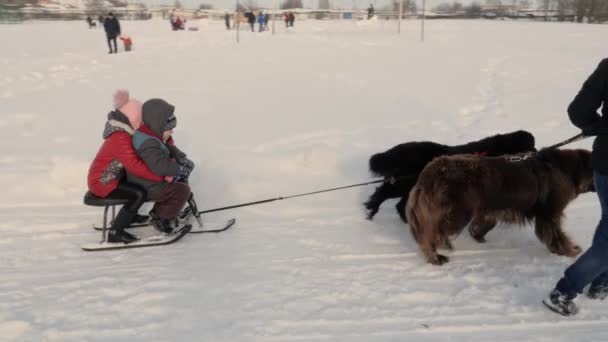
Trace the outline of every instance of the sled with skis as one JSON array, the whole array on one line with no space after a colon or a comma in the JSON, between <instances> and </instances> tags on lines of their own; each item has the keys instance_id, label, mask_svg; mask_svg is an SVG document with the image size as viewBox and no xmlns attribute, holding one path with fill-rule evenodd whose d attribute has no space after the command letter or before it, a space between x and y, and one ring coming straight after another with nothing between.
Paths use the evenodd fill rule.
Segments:
<instances>
[{"instance_id":1,"label":"sled with skis","mask_svg":"<svg viewBox=\"0 0 608 342\"><path fill-rule=\"evenodd\" d=\"M120 206L126 204L127 200L114 198L101 198L96 196L89 191L84 198L84 203L89 206L104 207L102 226L93 225L94 229L102 232L102 238L100 243L93 243L82 246L83 251L103 251L157 246L168 245L176 242L188 234L221 233L233 227L236 222L235 218L230 219L219 227L212 229L207 229L203 222L202 214L206 212L200 212L192 194L188 200L187 205L177 219L183 225L177 230L172 233L167 235L160 233L154 235L141 237L136 241L127 244L119 242L113 243L107 241L107 233L116 215L116 206ZM125 229L132 229L152 227L148 222L131 224ZM195 225L191 222L194 217L196 223Z\"/></svg>"}]
</instances>

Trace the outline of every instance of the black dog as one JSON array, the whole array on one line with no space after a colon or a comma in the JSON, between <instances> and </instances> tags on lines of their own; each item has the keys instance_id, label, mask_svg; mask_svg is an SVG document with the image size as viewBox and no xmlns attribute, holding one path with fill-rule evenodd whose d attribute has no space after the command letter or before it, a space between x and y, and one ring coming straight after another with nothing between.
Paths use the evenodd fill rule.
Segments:
<instances>
[{"instance_id":1,"label":"black dog","mask_svg":"<svg viewBox=\"0 0 608 342\"><path fill-rule=\"evenodd\" d=\"M364 205L368 212L367 218L371 220L378 211L381 204L387 199L401 197L401 200L397 203L396 208L403 221L407 223L407 219L405 215L405 209L410 191L417 182L418 176L427 164L437 157L446 155L465 154L478 154L484 156L496 156L535 151L535 137L530 133L522 130L506 134L500 134L462 145L451 146L430 142L409 142L398 145L384 152L373 155L369 161L370 171L375 175L385 177L386 181L380 186L375 191Z\"/></svg>"}]
</instances>

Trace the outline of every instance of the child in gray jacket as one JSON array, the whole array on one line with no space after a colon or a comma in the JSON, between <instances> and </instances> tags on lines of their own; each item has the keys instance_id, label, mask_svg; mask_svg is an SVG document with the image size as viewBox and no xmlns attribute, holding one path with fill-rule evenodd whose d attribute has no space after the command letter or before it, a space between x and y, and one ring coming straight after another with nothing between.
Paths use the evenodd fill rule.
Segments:
<instances>
[{"instance_id":1,"label":"child in gray jacket","mask_svg":"<svg viewBox=\"0 0 608 342\"><path fill-rule=\"evenodd\" d=\"M149 199L155 202L153 209L150 213L151 223L158 231L169 235L174 229L182 228L173 225L188 199L191 193L187 180L195 164L181 151L174 145L172 137L173 130L177 123L174 113L175 107L161 99L151 99L144 103L142 109L142 124L133 136L133 145L138 155L156 175L165 177L166 182L156 182L141 178L128 173L128 180L145 188Z\"/></svg>"}]
</instances>

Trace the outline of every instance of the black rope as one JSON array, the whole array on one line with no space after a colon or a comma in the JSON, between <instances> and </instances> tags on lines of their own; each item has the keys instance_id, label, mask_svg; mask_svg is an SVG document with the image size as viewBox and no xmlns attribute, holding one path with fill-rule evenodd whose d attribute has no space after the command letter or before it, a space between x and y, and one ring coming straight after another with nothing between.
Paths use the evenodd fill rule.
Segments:
<instances>
[{"instance_id":1,"label":"black rope","mask_svg":"<svg viewBox=\"0 0 608 342\"><path fill-rule=\"evenodd\" d=\"M559 143L547 147L547 149L551 149L558 148L577 141L584 139L589 137L590 136L586 136L582 133L579 134L568 139Z\"/></svg>"},{"instance_id":2,"label":"black rope","mask_svg":"<svg viewBox=\"0 0 608 342\"><path fill-rule=\"evenodd\" d=\"M229 206L219 208L204 210L199 212L199 214L202 214L230 209L255 205L260 204L281 200L293 198L305 196L327 192L362 186L384 182L387 181L384 179L380 179L378 180L345 186L316 191L288 196L272 198L258 201L251 202ZM398 177L401 178L406 178L404 177Z\"/></svg>"}]
</instances>

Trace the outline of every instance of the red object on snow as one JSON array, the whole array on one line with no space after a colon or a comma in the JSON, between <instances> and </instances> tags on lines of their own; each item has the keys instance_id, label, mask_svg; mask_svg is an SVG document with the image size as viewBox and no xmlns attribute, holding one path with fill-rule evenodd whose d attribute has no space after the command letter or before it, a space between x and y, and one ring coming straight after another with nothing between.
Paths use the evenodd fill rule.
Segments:
<instances>
[{"instance_id":1,"label":"red object on snow","mask_svg":"<svg viewBox=\"0 0 608 342\"><path fill-rule=\"evenodd\" d=\"M133 44L132 39L128 36L120 36L119 38L122 40L124 45L127 46L132 46Z\"/></svg>"},{"instance_id":2,"label":"red object on snow","mask_svg":"<svg viewBox=\"0 0 608 342\"><path fill-rule=\"evenodd\" d=\"M122 35L118 38L123 41L123 43L125 51L131 51L131 46L132 48L133 43L132 39L128 36L122 36Z\"/></svg>"}]
</instances>

